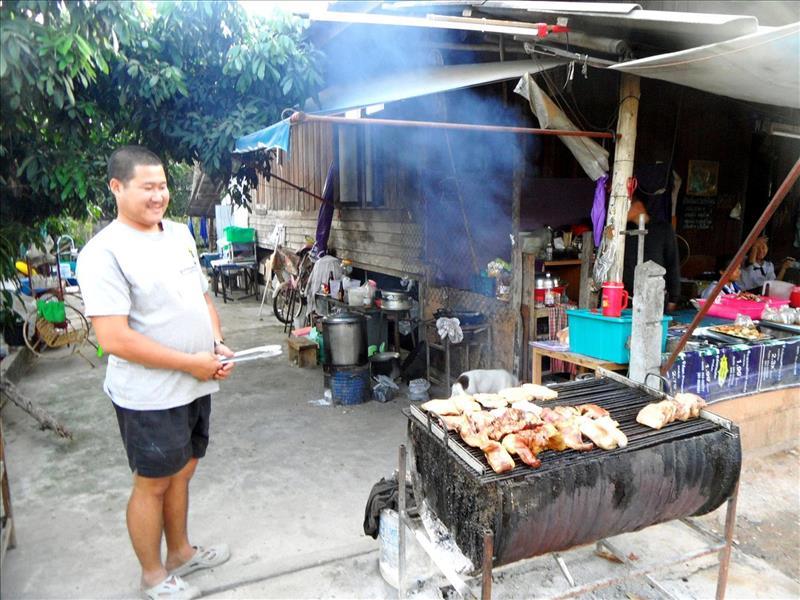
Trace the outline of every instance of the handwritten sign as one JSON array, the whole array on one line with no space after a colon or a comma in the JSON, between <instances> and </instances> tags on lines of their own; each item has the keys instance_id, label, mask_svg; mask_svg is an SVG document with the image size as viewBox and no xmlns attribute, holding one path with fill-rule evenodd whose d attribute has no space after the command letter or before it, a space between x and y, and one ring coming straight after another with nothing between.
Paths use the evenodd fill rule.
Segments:
<instances>
[{"instance_id":1,"label":"handwritten sign","mask_svg":"<svg viewBox=\"0 0 800 600\"><path fill-rule=\"evenodd\" d=\"M716 205L716 197L709 197L687 196L683 198L682 217L682 229L707 230L712 228L714 221L714 212Z\"/></svg>"}]
</instances>

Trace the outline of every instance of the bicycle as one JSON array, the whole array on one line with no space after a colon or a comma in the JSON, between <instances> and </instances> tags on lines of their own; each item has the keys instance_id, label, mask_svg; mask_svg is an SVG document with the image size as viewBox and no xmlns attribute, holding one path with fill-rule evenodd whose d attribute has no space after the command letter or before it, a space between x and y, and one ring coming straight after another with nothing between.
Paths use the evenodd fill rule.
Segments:
<instances>
[{"instance_id":1,"label":"bicycle","mask_svg":"<svg viewBox=\"0 0 800 600\"><path fill-rule=\"evenodd\" d=\"M270 260L271 271L279 282L273 294L273 312L279 321L289 326L302 314L307 303L306 295L311 272L313 267L309 248L304 248L297 253L290 253L280 246L275 249Z\"/></svg>"}]
</instances>

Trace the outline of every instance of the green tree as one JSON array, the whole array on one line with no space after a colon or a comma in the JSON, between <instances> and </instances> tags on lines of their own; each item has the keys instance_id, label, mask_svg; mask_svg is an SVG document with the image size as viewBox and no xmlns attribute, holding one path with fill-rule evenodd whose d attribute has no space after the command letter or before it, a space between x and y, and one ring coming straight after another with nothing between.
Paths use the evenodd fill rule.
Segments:
<instances>
[{"instance_id":1,"label":"green tree","mask_svg":"<svg viewBox=\"0 0 800 600\"><path fill-rule=\"evenodd\" d=\"M83 0L70 2L4 0L0 5L0 210L0 278L13 275L13 259L19 244L35 238L45 221L57 230L62 216L80 219L114 213L106 184L105 165L109 152L122 143L140 143L161 154L171 179L186 175L175 171L175 164L191 165L196 160L215 181L229 181L233 167L230 153L236 138L278 119L283 109L298 105L321 84L319 52L302 40L305 23L294 16L278 15L268 22L250 19L236 2L164 2L152 3ZM240 191L239 203L247 197L248 183L231 187Z\"/></svg>"}]
</instances>

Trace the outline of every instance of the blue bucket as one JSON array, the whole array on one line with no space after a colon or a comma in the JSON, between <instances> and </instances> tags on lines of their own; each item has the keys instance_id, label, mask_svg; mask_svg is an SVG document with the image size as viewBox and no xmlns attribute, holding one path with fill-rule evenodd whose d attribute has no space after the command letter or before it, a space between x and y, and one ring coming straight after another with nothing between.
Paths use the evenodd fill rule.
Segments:
<instances>
[{"instance_id":1,"label":"blue bucket","mask_svg":"<svg viewBox=\"0 0 800 600\"><path fill-rule=\"evenodd\" d=\"M360 404L368 400L371 396L370 377L369 365L358 367L334 367L332 371L331 380L331 391L333 403L343 405L353 405Z\"/></svg>"}]
</instances>

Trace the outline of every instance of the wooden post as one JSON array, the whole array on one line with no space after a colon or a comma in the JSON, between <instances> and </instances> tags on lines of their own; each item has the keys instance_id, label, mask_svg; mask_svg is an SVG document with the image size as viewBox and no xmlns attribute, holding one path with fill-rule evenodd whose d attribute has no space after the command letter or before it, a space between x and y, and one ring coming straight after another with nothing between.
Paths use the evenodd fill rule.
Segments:
<instances>
[{"instance_id":1,"label":"wooden post","mask_svg":"<svg viewBox=\"0 0 800 600\"><path fill-rule=\"evenodd\" d=\"M523 183L525 175L526 145L526 138L522 138L518 146L515 158L515 166L513 174L512 191L512 235L513 239L512 256L512 277L510 295L510 305L516 321L513 352L513 371L519 378L523 373L524 367L520 362L523 358L522 338L524 329L520 310L522 299L523 277L523 268L521 243L519 234L520 228L521 200Z\"/></svg>"},{"instance_id":2,"label":"wooden post","mask_svg":"<svg viewBox=\"0 0 800 600\"><path fill-rule=\"evenodd\" d=\"M665 269L651 260L636 266L633 295L640 300L634 304L633 311L630 352L629 378L638 383L646 383L647 373L659 374L661 362L661 352L663 305L665 283L664 279Z\"/></svg>"},{"instance_id":3,"label":"wooden post","mask_svg":"<svg viewBox=\"0 0 800 600\"><path fill-rule=\"evenodd\" d=\"M593 234L590 230L582 234L582 246L580 280L579 299L578 304L581 309L597 308L597 292L594 292L591 287L592 279L592 271L594 263L594 256L595 250Z\"/></svg>"},{"instance_id":4,"label":"wooden post","mask_svg":"<svg viewBox=\"0 0 800 600\"><path fill-rule=\"evenodd\" d=\"M620 100L617 131L620 137L616 145L613 169L611 198L607 218L607 225L613 228L613 244L615 248L614 261L611 266L607 277L608 281L622 281L624 259L625 237L619 233L625 231L630 203L628 188L628 183L633 174L638 112L640 95L640 81L638 76L622 73L620 85Z\"/></svg>"}]
</instances>

